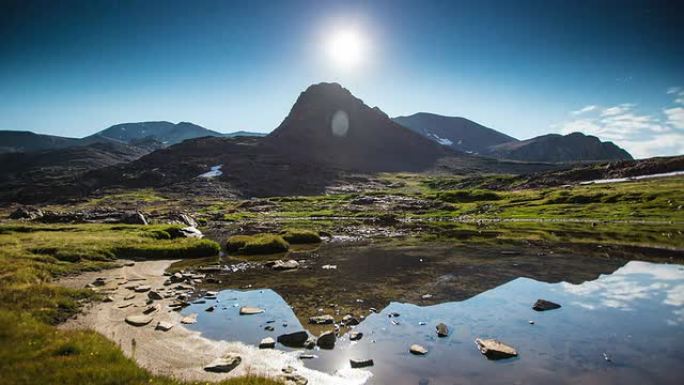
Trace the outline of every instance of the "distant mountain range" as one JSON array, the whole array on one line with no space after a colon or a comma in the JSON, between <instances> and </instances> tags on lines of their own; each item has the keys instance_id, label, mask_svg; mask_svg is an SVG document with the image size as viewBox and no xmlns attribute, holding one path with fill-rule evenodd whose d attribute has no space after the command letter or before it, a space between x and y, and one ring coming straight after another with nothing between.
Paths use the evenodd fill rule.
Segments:
<instances>
[{"instance_id":1,"label":"distant mountain range","mask_svg":"<svg viewBox=\"0 0 684 385\"><path fill-rule=\"evenodd\" d=\"M21 152L28 152L44 150L54 150L77 146L86 146L98 143L111 143L124 144L136 146L142 143L141 149L149 148L148 144L152 141L159 144L157 148L176 144L188 139L210 136L215 137L262 136L266 134L242 131L225 134L214 131L189 122L181 122L176 124L165 121L151 122L125 123L115 125L84 138L72 138L40 134L24 131L0 131L0 153Z\"/></svg>"},{"instance_id":2,"label":"distant mountain range","mask_svg":"<svg viewBox=\"0 0 684 385\"><path fill-rule=\"evenodd\" d=\"M454 118L424 113L391 119L377 107L371 108L337 83L321 83L309 87L300 94L288 115L276 129L266 136L247 132L222 134L191 123L148 122L119 124L82 139L65 138L24 132L0 131L0 141L4 154L0 153L0 180L5 188L0 193L0 201L34 202L52 198L68 199L111 188L161 188L186 194L214 194L218 196L267 196L321 193L341 177L375 172L424 171L466 175L477 173L527 174L566 167L552 162L570 162L605 159L630 159L629 154L615 145L582 134L550 135L521 141L463 118ZM210 179L199 177L211 169L220 169L222 173Z\"/></svg>"},{"instance_id":3,"label":"distant mountain range","mask_svg":"<svg viewBox=\"0 0 684 385\"><path fill-rule=\"evenodd\" d=\"M394 121L440 144L459 151L502 159L541 162L580 162L610 160L628 160L633 158L628 152L611 142L602 142L597 137L585 135L581 133L572 133L564 136L556 134L548 134L521 141L497 131L461 117L450 117L427 113L419 113L409 116L395 117Z\"/></svg>"}]
</instances>

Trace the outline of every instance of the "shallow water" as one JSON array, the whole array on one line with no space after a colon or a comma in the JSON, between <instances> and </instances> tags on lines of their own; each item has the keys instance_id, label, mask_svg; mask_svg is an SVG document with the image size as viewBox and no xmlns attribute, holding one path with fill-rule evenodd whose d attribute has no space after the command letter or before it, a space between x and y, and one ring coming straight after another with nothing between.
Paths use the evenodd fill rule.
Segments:
<instances>
[{"instance_id":1,"label":"shallow water","mask_svg":"<svg viewBox=\"0 0 684 385\"><path fill-rule=\"evenodd\" d=\"M329 372L349 367L349 358L374 359L374 366L366 369L374 373L369 383L378 384L539 384L562 383L605 384L680 384L684 376L684 266L631 261L614 272L580 284L538 282L528 278L518 278L461 302L448 302L425 307L394 302L376 314L371 314L354 329L365 334L360 342L349 342L346 335L339 339L334 350L315 350L316 359L306 361L307 366ZM203 311L215 301L189 306L182 313L199 313L198 323L189 327L212 339L240 340L254 345L265 336L276 337L281 334L303 329L293 311L278 294L270 290L233 291L224 289L218 297L219 308L211 313ZM479 337L500 339L518 350L519 357L498 361L486 360L475 347L474 340ZM561 309L536 313L531 306L539 297L563 304ZM262 306L266 313L250 316L239 316L239 305ZM429 349L427 356L414 356L407 351L415 342ZM449 337L438 338L433 327L440 322L446 323L450 329ZM400 313L399 318L388 318L390 312ZM275 330L270 332L263 329L270 324Z\"/></svg>"}]
</instances>

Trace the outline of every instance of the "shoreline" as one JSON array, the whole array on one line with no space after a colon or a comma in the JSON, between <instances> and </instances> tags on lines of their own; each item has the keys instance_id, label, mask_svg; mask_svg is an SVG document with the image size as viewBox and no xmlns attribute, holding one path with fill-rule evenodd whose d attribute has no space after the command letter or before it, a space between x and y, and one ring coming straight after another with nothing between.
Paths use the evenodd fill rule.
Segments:
<instances>
[{"instance_id":1,"label":"shoreline","mask_svg":"<svg viewBox=\"0 0 684 385\"><path fill-rule=\"evenodd\" d=\"M135 360L137 364L155 374L188 381L216 381L249 375L277 378L284 374L282 369L290 366L295 369L294 373L307 379L310 385L330 385L363 384L371 377L370 372L358 369L342 369L334 375L306 368L298 357L299 351L286 352L275 349L263 349L240 342L215 341L202 337L200 333L188 330L180 322L181 314L168 308L173 296L156 301L151 305L147 305L147 293L137 293L124 287L134 284L151 286L152 290L158 289L163 294L172 286L162 286L167 277L162 274L175 260L138 261L133 265L95 272L87 272L79 275L58 280L57 284L72 288L81 288L101 277L105 279L105 285L93 289L112 298L112 302L96 302L86 305L79 314L58 327L64 329L90 329L98 332L117 344L126 356ZM242 363L229 373L210 373L203 368L230 353L241 355ZM143 309L159 304L161 309L147 315L153 319L148 325L138 327L125 323L126 316L143 314ZM169 322L174 326L168 331L154 330L158 321ZM132 295L136 295L133 299L125 300Z\"/></svg>"}]
</instances>

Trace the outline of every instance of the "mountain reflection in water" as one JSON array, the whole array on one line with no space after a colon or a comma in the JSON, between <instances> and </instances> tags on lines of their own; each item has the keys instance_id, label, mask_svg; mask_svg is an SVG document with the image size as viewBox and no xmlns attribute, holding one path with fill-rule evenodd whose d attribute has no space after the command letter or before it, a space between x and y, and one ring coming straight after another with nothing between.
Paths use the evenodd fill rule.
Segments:
<instances>
[{"instance_id":1,"label":"mountain reflection in water","mask_svg":"<svg viewBox=\"0 0 684 385\"><path fill-rule=\"evenodd\" d=\"M337 342L335 350L316 350L317 359L306 361L309 367L330 372L349 367L349 359L374 359L374 366L366 369L373 373L370 384L506 384L515 383L538 384L561 383L618 384L679 384L684 374L684 266L633 261L613 272L580 284L538 282L528 278L519 278L466 300L422 307L411 304L393 302L376 314L371 314L354 329L365 335L359 342L350 342L345 334ZM215 301L189 306L183 313L199 313L198 323L189 327L212 339L240 340L255 345L261 338L301 330L301 325L292 310L280 296L271 290L234 291L225 289L218 295L219 307L213 313L203 311ZM497 338L518 349L519 358L490 362L477 351L474 342L476 337ZM562 309L536 313L530 307L540 297L562 304ZM255 316L238 316L241 305L260 306L267 310ZM412 356L407 349L416 342L430 350L426 356ZM445 338L437 337L434 326L441 321L449 326L450 334ZM394 312L401 314L398 318L387 317ZM272 324L273 332L263 329Z\"/></svg>"}]
</instances>

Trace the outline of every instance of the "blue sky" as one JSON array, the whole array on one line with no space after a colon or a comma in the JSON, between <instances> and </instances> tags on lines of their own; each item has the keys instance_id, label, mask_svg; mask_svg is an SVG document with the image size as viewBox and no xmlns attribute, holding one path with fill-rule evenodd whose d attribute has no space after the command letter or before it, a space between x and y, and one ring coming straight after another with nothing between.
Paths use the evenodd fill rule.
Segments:
<instances>
[{"instance_id":1,"label":"blue sky","mask_svg":"<svg viewBox=\"0 0 684 385\"><path fill-rule=\"evenodd\" d=\"M79 137L121 122L156 120L189 121L223 132L242 130L269 132L281 122L301 91L314 82L338 81L371 106L378 106L393 117L423 111L469 118L521 139L551 132L565 133L577 130L616 142L637 156L684 154L684 28L681 19L684 7L679 1L505 1L238 1L2 1L0 8L0 129L30 130L42 133ZM342 69L331 62L326 50L334 30L354 30L366 44L358 66Z\"/></svg>"}]
</instances>

